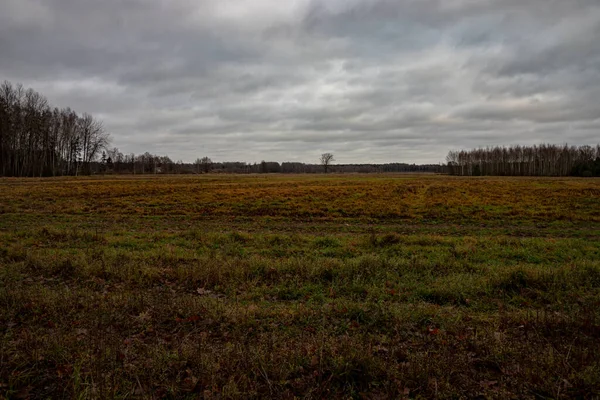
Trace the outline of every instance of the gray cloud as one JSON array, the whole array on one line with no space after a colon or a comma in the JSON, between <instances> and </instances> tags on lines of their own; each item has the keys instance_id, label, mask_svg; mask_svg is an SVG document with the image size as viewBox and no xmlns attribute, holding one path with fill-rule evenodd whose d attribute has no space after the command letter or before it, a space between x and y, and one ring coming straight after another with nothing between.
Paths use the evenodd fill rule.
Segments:
<instances>
[{"instance_id":1,"label":"gray cloud","mask_svg":"<svg viewBox=\"0 0 600 400\"><path fill-rule=\"evenodd\" d=\"M501 144L549 142L595 145L600 127L600 113L597 106L600 88L600 4L597 0L419 0L300 0L289 2L274 0L102 0L0 0L0 78L25 84L46 95L52 104L98 115L113 138L113 144L125 152L154 152L189 161L206 154L216 160L258 161L262 159L315 162L321 152L332 151L339 162L442 162L448 149Z\"/></svg>"}]
</instances>

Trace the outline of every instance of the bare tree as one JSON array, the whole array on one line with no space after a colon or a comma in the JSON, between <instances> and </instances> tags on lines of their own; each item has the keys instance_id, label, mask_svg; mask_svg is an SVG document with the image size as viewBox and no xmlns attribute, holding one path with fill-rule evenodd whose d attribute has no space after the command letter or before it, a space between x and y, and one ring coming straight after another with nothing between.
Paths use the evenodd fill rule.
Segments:
<instances>
[{"instance_id":1,"label":"bare tree","mask_svg":"<svg viewBox=\"0 0 600 400\"><path fill-rule=\"evenodd\" d=\"M109 135L105 133L101 122L96 120L90 114L84 114L79 120L79 128L82 141L82 159L84 171L89 174L90 172L90 165L92 161L95 161L101 150L106 148L109 142Z\"/></svg>"},{"instance_id":2,"label":"bare tree","mask_svg":"<svg viewBox=\"0 0 600 400\"><path fill-rule=\"evenodd\" d=\"M206 173L210 172L212 164L212 160L211 159L207 157L202 157L204 158L197 158L194 163L196 167L197 173L202 173L200 172Z\"/></svg>"},{"instance_id":3,"label":"bare tree","mask_svg":"<svg viewBox=\"0 0 600 400\"><path fill-rule=\"evenodd\" d=\"M450 151L446 158L449 174L460 175L535 176L600 176L600 145L595 147L587 145L577 147L565 145L561 146L549 144L542 144L530 146L523 146L495 147L491 148L454 151Z\"/></svg>"},{"instance_id":4,"label":"bare tree","mask_svg":"<svg viewBox=\"0 0 600 400\"><path fill-rule=\"evenodd\" d=\"M335 161L333 154L329 153L323 153L320 157L320 163L323 167L324 168L324 172L327 173L329 168L329 167L333 161Z\"/></svg>"},{"instance_id":5,"label":"bare tree","mask_svg":"<svg viewBox=\"0 0 600 400\"><path fill-rule=\"evenodd\" d=\"M81 117L69 109L51 108L45 97L30 89L25 90L21 84L14 86L8 82L0 84L0 176L53 176L67 174L77 174L82 163L84 173L91 173L91 165L97 161L98 157L108 144L109 136L104 131L100 122L85 114Z\"/></svg>"},{"instance_id":6,"label":"bare tree","mask_svg":"<svg viewBox=\"0 0 600 400\"><path fill-rule=\"evenodd\" d=\"M208 156L207 158L206 156L199 160L202 166L205 173L206 173L210 172L212 165L212 161Z\"/></svg>"}]
</instances>

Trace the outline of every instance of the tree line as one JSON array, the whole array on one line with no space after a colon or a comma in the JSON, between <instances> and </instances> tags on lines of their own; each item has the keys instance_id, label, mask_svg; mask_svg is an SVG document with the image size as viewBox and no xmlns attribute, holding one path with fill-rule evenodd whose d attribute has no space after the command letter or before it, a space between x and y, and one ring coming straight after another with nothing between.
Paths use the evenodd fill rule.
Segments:
<instances>
[{"instance_id":1,"label":"tree line","mask_svg":"<svg viewBox=\"0 0 600 400\"><path fill-rule=\"evenodd\" d=\"M193 163L174 161L166 155L123 153L117 148L109 148L110 139L101 122L89 114L78 115L73 109L52 107L44 96L32 89L26 89L20 84L14 85L6 81L0 85L0 176L36 177L70 175L111 174L234 173L308 173L331 172L341 173L352 172L444 172L445 165L421 165L397 163L385 164L358 164L332 165L333 155L329 153L323 154L319 164L265 161L258 163L234 162L214 162L208 157L199 158Z\"/></svg>"},{"instance_id":2,"label":"tree line","mask_svg":"<svg viewBox=\"0 0 600 400\"><path fill-rule=\"evenodd\" d=\"M5 81L0 86L0 176L53 176L87 174L91 173L91 166L109 142L109 135L105 132L101 122L88 114L79 115L69 108L52 108L45 97L31 89L26 89L20 84L14 85Z\"/></svg>"},{"instance_id":3,"label":"tree line","mask_svg":"<svg viewBox=\"0 0 600 400\"><path fill-rule=\"evenodd\" d=\"M321 172L348 173L415 172L444 173L467 176L493 175L508 176L600 176L600 146L576 146L544 144L529 146L499 146L466 150L450 151L446 158L447 163L422 165L401 163L375 164L333 164L333 154L323 153L318 163L280 162L264 161L257 163L235 162L214 162L208 157L199 158L193 163L175 162L167 156L154 155L147 152L142 154L124 154L117 148L109 148L110 137L99 120L86 113L79 115L71 109L51 107L45 97L32 89L26 89L20 84L14 85L6 81L0 84L0 176L24 176L34 177L106 173L112 174L233 173L317 173Z\"/></svg>"},{"instance_id":4,"label":"tree line","mask_svg":"<svg viewBox=\"0 0 600 400\"><path fill-rule=\"evenodd\" d=\"M407 173L444 173L446 169L445 165L435 164L424 165L400 163L376 164L328 164L326 170L322 163L316 164L296 162L289 162L263 161L259 163L251 163L234 161L230 162L214 162L208 157L197 158L194 163L185 163L181 161L173 161L167 156L154 155L147 152L139 155L121 153L116 147L107 151L97 163L93 163L92 170L107 174L200 174L209 173L242 174L294 173L313 174L326 172L335 173L382 173L386 172Z\"/></svg>"},{"instance_id":5,"label":"tree line","mask_svg":"<svg viewBox=\"0 0 600 400\"><path fill-rule=\"evenodd\" d=\"M499 176L580 176L585 177L600 176L600 144L594 147L588 145L578 146L543 144L530 146L498 146L468 150L450 151L446 157L448 173L455 175L474 176L494 175Z\"/></svg>"}]
</instances>

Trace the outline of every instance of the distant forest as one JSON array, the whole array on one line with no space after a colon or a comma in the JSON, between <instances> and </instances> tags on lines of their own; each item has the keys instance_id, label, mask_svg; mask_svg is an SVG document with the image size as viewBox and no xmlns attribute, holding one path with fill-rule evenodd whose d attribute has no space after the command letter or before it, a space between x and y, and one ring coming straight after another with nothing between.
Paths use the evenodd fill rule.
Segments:
<instances>
[{"instance_id":1,"label":"distant forest","mask_svg":"<svg viewBox=\"0 0 600 400\"><path fill-rule=\"evenodd\" d=\"M400 163L376 164L315 164L263 161L259 163L233 162L214 162L208 157L199 158L193 163L176 162L167 156L154 155L147 152L142 154L124 154L117 148L110 148L110 139L101 122L88 114L79 115L71 109L51 107L45 97L31 89L26 89L20 84L14 85L6 81L0 85L0 176L37 177L70 175L119 174L280 173L375 173L394 172L447 173L466 176L498 175L503 176L600 176L600 146L561 146L545 144L534 146L516 146L454 151L450 151L446 159L447 164L431 164L423 165Z\"/></svg>"},{"instance_id":2,"label":"distant forest","mask_svg":"<svg viewBox=\"0 0 600 400\"><path fill-rule=\"evenodd\" d=\"M265 162L257 163L235 162L213 162L207 157L200 158L193 163L174 162L169 156L154 155L147 152L142 154L124 154L116 148L110 148L110 139L101 122L88 114L79 115L69 108L52 108L45 97L32 89L26 89L20 84L14 85L6 81L0 85L0 176L37 177L70 175L115 174L227 173L313 173L324 172L323 165L288 162ZM441 165L423 165L393 163L389 164L366 164L328 165L326 171L339 173L354 172L444 172L445 167Z\"/></svg>"},{"instance_id":3,"label":"distant forest","mask_svg":"<svg viewBox=\"0 0 600 400\"><path fill-rule=\"evenodd\" d=\"M526 146L492 147L448 152L446 160L449 173L454 175L469 176L576 176L585 177L600 176L600 144L595 147L589 146L577 146L542 144L540 145Z\"/></svg>"},{"instance_id":4,"label":"distant forest","mask_svg":"<svg viewBox=\"0 0 600 400\"><path fill-rule=\"evenodd\" d=\"M123 154L116 148L106 151L106 163L98 162L98 170L116 174L187 174L220 173L250 174L261 173L324 173L324 167L320 164L311 164L296 162L283 162L263 161L259 163L233 162L214 162L206 156L192 163L174 162L167 156L162 156L146 153L138 155L132 154ZM370 173L399 172L444 173L446 169L444 165L435 164L429 165L422 165L399 163L390 163L388 164L334 164L328 166L328 173Z\"/></svg>"}]
</instances>

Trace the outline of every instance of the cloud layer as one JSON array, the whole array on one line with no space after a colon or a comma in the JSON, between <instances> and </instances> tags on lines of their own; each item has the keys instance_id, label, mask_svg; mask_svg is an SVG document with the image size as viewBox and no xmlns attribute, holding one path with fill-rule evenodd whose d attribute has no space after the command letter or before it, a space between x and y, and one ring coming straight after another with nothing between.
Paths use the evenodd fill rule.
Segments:
<instances>
[{"instance_id":1,"label":"cloud layer","mask_svg":"<svg viewBox=\"0 0 600 400\"><path fill-rule=\"evenodd\" d=\"M102 119L116 146L126 153L149 151L188 161L207 155L215 160L316 162L322 152L333 152L338 162L398 162L435 163L443 161L448 149L504 144L549 142L592 145L600 141L600 2L594 0L196 0L4 0L0 17L0 80L18 81L46 95L52 104L90 113Z\"/></svg>"}]
</instances>

